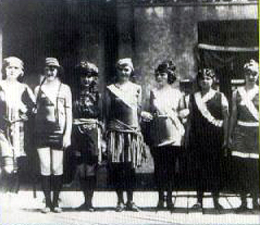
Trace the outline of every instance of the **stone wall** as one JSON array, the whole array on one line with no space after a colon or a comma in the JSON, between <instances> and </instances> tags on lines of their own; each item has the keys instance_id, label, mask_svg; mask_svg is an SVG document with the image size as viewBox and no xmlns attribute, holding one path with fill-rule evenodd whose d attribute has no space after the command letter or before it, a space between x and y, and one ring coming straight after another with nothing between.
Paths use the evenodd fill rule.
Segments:
<instances>
[{"instance_id":1,"label":"stone wall","mask_svg":"<svg viewBox=\"0 0 260 225\"><path fill-rule=\"evenodd\" d=\"M257 3L253 2L227 3L184 3L174 3L174 1L166 1L172 4L163 4L159 1L151 1L146 4L136 1L134 5L129 1L125 1L118 5L118 16L120 19L120 23L126 26L119 26L119 35L124 37L134 29L134 37L130 40L126 40L119 43L119 49L126 49L119 51L119 57L132 56L135 64L136 71L139 76L139 81L144 88L144 101L147 102L149 91L154 85L154 70L160 61L171 57L177 64L177 76L181 79L193 79L196 75L197 70L196 49L198 42L198 22L205 21L248 20L257 19ZM126 25L129 24L129 16L123 17L131 12L133 13L133 21L127 29ZM131 43L132 49L127 51Z\"/></svg>"}]
</instances>

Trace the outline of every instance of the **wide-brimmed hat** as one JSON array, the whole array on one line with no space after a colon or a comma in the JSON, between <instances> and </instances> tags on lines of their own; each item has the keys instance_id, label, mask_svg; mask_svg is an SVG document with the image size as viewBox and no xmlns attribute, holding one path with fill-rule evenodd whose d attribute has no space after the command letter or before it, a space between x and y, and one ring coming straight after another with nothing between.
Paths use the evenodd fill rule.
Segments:
<instances>
[{"instance_id":1,"label":"wide-brimmed hat","mask_svg":"<svg viewBox=\"0 0 260 225\"><path fill-rule=\"evenodd\" d=\"M98 67L93 63L91 63L87 61L82 61L75 67L76 71L76 75L77 74L81 76L83 76L89 74L94 76L98 76Z\"/></svg>"},{"instance_id":2,"label":"wide-brimmed hat","mask_svg":"<svg viewBox=\"0 0 260 225\"><path fill-rule=\"evenodd\" d=\"M116 64L117 69L118 68L122 68L124 66L129 66L133 72L134 70L134 68L133 63L131 58L125 58L118 60L118 62Z\"/></svg>"},{"instance_id":3,"label":"wide-brimmed hat","mask_svg":"<svg viewBox=\"0 0 260 225\"><path fill-rule=\"evenodd\" d=\"M9 56L11 57L8 57L4 59L3 60L3 67L5 67L9 65L11 65L21 68L23 71L24 67L24 64L22 60L17 57L13 56Z\"/></svg>"},{"instance_id":4,"label":"wide-brimmed hat","mask_svg":"<svg viewBox=\"0 0 260 225\"><path fill-rule=\"evenodd\" d=\"M255 60L251 59L249 62L244 65L244 70L247 71L251 71L257 73L259 73L259 65Z\"/></svg>"},{"instance_id":5,"label":"wide-brimmed hat","mask_svg":"<svg viewBox=\"0 0 260 225\"><path fill-rule=\"evenodd\" d=\"M51 57L47 57L45 60L45 66L53 66L59 68L62 66L60 65L58 60L56 59L58 58Z\"/></svg>"}]
</instances>

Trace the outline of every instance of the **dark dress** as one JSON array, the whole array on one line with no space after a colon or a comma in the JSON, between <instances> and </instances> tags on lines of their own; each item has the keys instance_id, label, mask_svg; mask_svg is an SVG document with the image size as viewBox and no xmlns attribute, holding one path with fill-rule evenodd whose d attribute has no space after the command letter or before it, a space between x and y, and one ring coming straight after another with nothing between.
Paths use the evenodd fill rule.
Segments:
<instances>
[{"instance_id":1,"label":"dark dress","mask_svg":"<svg viewBox=\"0 0 260 225\"><path fill-rule=\"evenodd\" d=\"M73 105L73 116L74 114L73 130L72 147L76 150L78 170L81 178L85 177L96 177L97 171L98 161L101 161L101 136L100 113L100 97L99 93L95 90L87 87L81 90L79 94L76 98Z\"/></svg>"},{"instance_id":2,"label":"dark dress","mask_svg":"<svg viewBox=\"0 0 260 225\"><path fill-rule=\"evenodd\" d=\"M221 181L221 166L223 154L222 149L223 142L224 138L224 134L222 125L221 124L221 120L223 123L222 108L222 99L225 98L223 94L219 92L215 92L214 96L206 102L206 106L208 110L215 120L211 121L207 120L199 109L197 104L195 100L195 95L190 95L190 116L189 120L190 124L189 136L189 147L191 159L191 174L193 175L192 179L195 183L196 187L198 191L217 191L220 189Z\"/></svg>"}]
</instances>

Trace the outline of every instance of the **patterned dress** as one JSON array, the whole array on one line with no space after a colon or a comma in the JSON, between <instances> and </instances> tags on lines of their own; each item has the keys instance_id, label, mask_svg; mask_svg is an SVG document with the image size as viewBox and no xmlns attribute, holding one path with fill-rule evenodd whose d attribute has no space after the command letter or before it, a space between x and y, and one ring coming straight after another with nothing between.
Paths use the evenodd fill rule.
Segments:
<instances>
[{"instance_id":1,"label":"patterned dress","mask_svg":"<svg viewBox=\"0 0 260 225\"><path fill-rule=\"evenodd\" d=\"M78 162L81 175L85 173L85 176L95 176L97 168L97 163L101 161L101 137L101 127L100 118L101 114L100 103L100 96L97 90L87 87L80 91L79 95L77 96L73 105L73 113L74 117L73 128L73 146L77 152L78 157Z\"/></svg>"}]
</instances>

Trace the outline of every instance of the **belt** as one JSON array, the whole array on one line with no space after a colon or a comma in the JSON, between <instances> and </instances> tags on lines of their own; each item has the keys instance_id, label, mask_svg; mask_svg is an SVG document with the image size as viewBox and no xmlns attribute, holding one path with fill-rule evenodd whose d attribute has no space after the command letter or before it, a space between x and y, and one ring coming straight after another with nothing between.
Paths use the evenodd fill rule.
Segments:
<instances>
[{"instance_id":1,"label":"belt","mask_svg":"<svg viewBox=\"0 0 260 225\"><path fill-rule=\"evenodd\" d=\"M237 124L242 126L251 127L258 127L259 126L259 122L250 122L238 121Z\"/></svg>"},{"instance_id":2,"label":"belt","mask_svg":"<svg viewBox=\"0 0 260 225\"><path fill-rule=\"evenodd\" d=\"M242 158L246 158L259 159L259 154L255 153L245 153L236 151L232 151L231 155L234 156L236 156Z\"/></svg>"}]
</instances>

